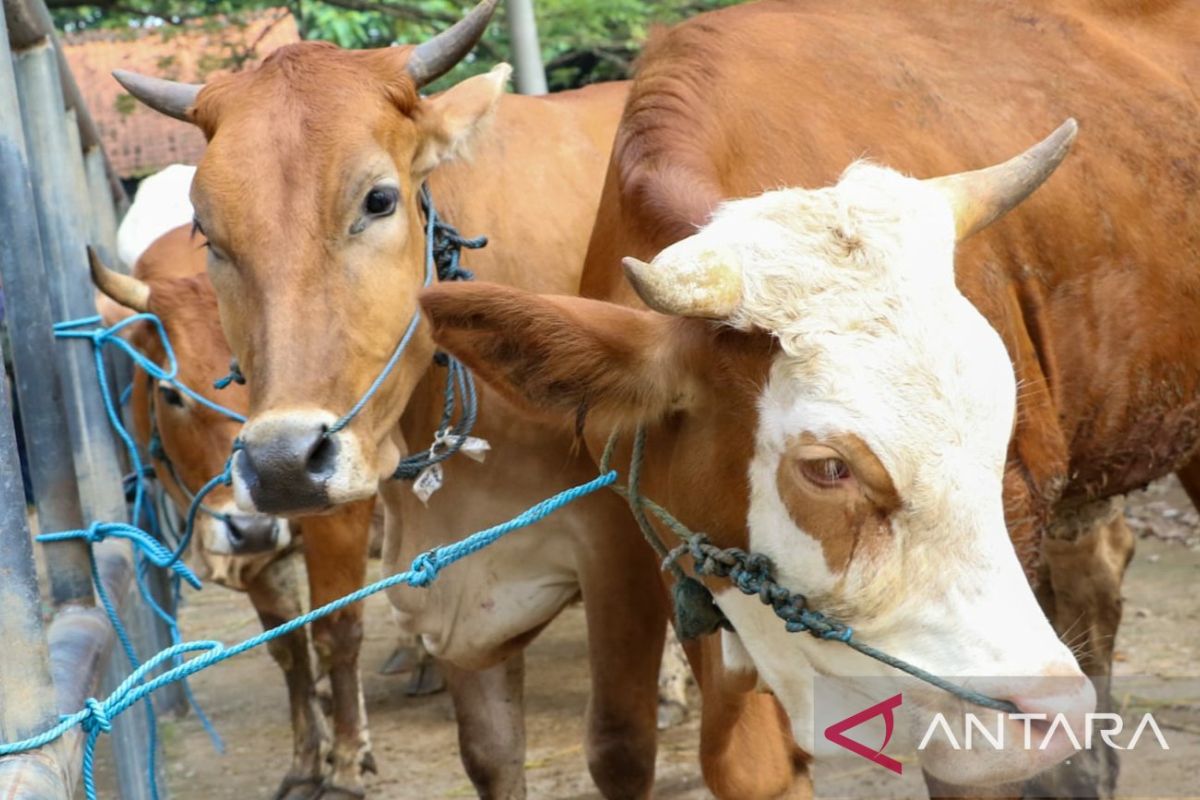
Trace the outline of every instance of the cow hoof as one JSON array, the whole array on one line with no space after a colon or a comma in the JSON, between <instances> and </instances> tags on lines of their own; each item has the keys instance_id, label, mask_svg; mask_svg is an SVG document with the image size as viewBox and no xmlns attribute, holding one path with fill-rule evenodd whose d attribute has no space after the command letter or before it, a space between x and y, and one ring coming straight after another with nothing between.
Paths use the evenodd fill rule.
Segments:
<instances>
[{"instance_id":1,"label":"cow hoof","mask_svg":"<svg viewBox=\"0 0 1200 800\"><path fill-rule=\"evenodd\" d=\"M366 796L366 790L362 787L351 787L339 786L327 781L321 788L318 796L320 800L363 800Z\"/></svg>"},{"instance_id":2,"label":"cow hoof","mask_svg":"<svg viewBox=\"0 0 1200 800\"><path fill-rule=\"evenodd\" d=\"M372 751L365 751L360 758L360 774L365 774L369 773L374 775L378 774L377 764Z\"/></svg>"},{"instance_id":3,"label":"cow hoof","mask_svg":"<svg viewBox=\"0 0 1200 800\"><path fill-rule=\"evenodd\" d=\"M445 678L437 664L431 659L421 664L413 674L405 691L408 696L425 696L434 694L444 691L446 687Z\"/></svg>"},{"instance_id":4,"label":"cow hoof","mask_svg":"<svg viewBox=\"0 0 1200 800\"><path fill-rule=\"evenodd\" d=\"M271 800L314 800L322 794L323 780L319 777L311 777L301 778L288 776L284 778Z\"/></svg>"},{"instance_id":5,"label":"cow hoof","mask_svg":"<svg viewBox=\"0 0 1200 800\"><path fill-rule=\"evenodd\" d=\"M660 730L668 730L683 723L688 718L688 709L683 705L674 701L660 701L658 705L657 720L657 728Z\"/></svg>"},{"instance_id":6,"label":"cow hoof","mask_svg":"<svg viewBox=\"0 0 1200 800\"><path fill-rule=\"evenodd\" d=\"M408 673L420 667L421 656L416 647L409 645L398 645L379 670L380 675L394 675Z\"/></svg>"}]
</instances>

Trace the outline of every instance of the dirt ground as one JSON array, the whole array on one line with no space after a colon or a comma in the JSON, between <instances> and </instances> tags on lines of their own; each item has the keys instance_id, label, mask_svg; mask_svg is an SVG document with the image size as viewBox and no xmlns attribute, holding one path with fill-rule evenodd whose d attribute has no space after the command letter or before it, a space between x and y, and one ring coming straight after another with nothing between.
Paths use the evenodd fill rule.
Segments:
<instances>
[{"instance_id":1,"label":"dirt ground","mask_svg":"<svg viewBox=\"0 0 1200 800\"><path fill-rule=\"evenodd\" d=\"M170 795L177 800L269 798L289 760L290 738L283 681L264 648L196 676L192 684L197 698L216 724L228 747L225 756L216 755L194 716L163 722ZM1127 515L1138 536L1137 553L1125 583L1126 611L1117 649L1117 675L1194 675L1200 644L1200 522L1177 485L1165 481L1130 499ZM368 778L369 797L402 800L475 796L459 764L450 700L446 695L412 699L403 694L404 677L384 677L375 672L393 647L394 636L385 598L378 596L368 601L366 640L363 655L366 701L380 775ZM577 606L568 610L529 648L527 661L528 749L527 769L530 798L599 798L589 778L581 745L588 686L583 613ZM242 596L215 588L193 595L180 619L188 638L236 642L259 631L251 608ZM688 800L709 797L701 782L696 757L698 727L695 710L689 722L664 734L659 748L657 798ZM1175 728L1200 742L1200 719L1194 714ZM1194 774L1194 763L1166 760L1161 769ZM104 773L101 782L111 785L111 775Z\"/></svg>"}]
</instances>

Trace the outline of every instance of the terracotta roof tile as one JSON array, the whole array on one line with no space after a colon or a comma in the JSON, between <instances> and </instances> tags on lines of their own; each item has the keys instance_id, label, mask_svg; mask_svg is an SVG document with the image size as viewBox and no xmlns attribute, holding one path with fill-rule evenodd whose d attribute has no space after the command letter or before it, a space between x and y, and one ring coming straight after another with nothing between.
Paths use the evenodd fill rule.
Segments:
<instances>
[{"instance_id":1,"label":"terracotta roof tile","mask_svg":"<svg viewBox=\"0 0 1200 800\"><path fill-rule=\"evenodd\" d=\"M64 52L88 107L99 128L109 157L118 173L125 177L146 175L173 163L197 164L206 143L196 128L156 113L133 100L110 75L114 69L126 69L186 82L201 82L215 74L255 64L278 47L300 40L295 20L286 8L278 8L240 15L235 21L222 18L211 18L177 26L142 29L90 31L63 37Z\"/></svg>"}]
</instances>

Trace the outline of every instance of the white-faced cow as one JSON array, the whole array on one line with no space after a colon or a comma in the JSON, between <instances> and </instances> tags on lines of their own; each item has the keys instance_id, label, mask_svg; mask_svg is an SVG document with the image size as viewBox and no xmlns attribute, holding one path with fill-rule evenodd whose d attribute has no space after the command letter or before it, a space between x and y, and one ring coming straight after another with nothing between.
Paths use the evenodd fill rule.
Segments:
<instances>
[{"instance_id":1,"label":"white-faced cow","mask_svg":"<svg viewBox=\"0 0 1200 800\"><path fill-rule=\"evenodd\" d=\"M1120 579L1133 546L1121 521L1093 506L1173 469L1195 474L1200 362L1193 358L1200 245L1200 122L1194 89L1200 69L1200 10L1194 0L1120 4L1103 2L903 4L767 1L703 15L659 36L646 48L617 138L582 283L582 294L608 302L534 296L497 287L435 287L423 300L439 341L522 405L584 426L590 449L597 455L614 422L648 425L644 491L719 544L749 547L774 557L782 581L855 628L856 636L943 673L1015 671L1063 678L1008 695L1019 706L1083 713L1093 702L1073 658L1054 638L1032 600L1012 548L1056 628L1081 634L1080 662L1103 690L1120 612ZM708 638L692 650L705 694L702 756L709 785L722 797L776 797L795 779L795 755L737 722L751 708L769 713L771 699L748 692L761 677L788 707L798 739L812 739L803 694L810 674L879 669L839 644L787 633L769 609L714 580L710 583L737 633ZM968 175L931 184L907 178L959 174L1016 151L1070 115L1080 120L1081 143L1057 175L1011 216L955 246L997 192ZM945 761L939 775L952 781L1017 779L1055 759L1013 753L1007 758ZM1113 772L1080 773L1080 756L1030 791L1053 797L1111 788ZM624 255L654 261L630 266L631 287L620 264ZM865 156L899 171L863 164L846 167ZM670 317L643 311L638 295ZM1060 151L1066 131L1047 145Z\"/></svg>"}]
</instances>

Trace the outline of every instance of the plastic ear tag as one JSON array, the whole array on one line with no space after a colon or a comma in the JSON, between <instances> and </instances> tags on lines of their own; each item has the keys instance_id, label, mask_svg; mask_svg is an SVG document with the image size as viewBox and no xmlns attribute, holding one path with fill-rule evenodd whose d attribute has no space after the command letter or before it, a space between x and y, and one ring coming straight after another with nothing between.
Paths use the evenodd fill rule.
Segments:
<instances>
[{"instance_id":1,"label":"plastic ear tag","mask_svg":"<svg viewBox=\"0 0 1200 800\"><path fill-rule=\"evenodd\" d=\"M431 453L442 452L456 448L458 452L480 463L484 462L487 454L490 450L490 443L484 438L444 433L438 435L431 449Z\"/></svg>"},{"instance_id":2,"label":"plastic ear tag","mask_svg":"<svg viewBox=\"0 0 1200 800\"><path fill-rule=\"evenodd\" d=\"M440 463L434 463L422 470L413 483L412 490L423 504L427 505L431 496L442 487L444 480L443 470Z\"/></svg>"},{"instance_id":3,"label":"plastic ear tag","mask_svg":"<svg viewBox=\"0 0 1200 800\"><path fill-rule=\"evenodd\" d=\"M478 437L470 436L466 436L463 441L460 452L472 459L480 463L485 461L487 454L490 450L490 443L485 439Z\"/></svg>"}]
</instances>

